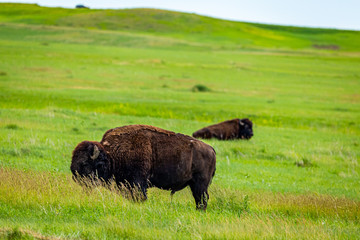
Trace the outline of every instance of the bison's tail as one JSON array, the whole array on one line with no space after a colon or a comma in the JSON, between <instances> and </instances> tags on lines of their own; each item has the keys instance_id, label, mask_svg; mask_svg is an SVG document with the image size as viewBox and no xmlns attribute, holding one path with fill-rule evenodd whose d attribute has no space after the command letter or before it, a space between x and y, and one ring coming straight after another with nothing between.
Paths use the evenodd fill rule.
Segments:
<instances>
[{"instance_id":1,"label":"bison's tail","mask_svg":"<svg viewBox=\"0 0 360 240\"><path fill-rule=\"evenodd\" d=\"M213 151L215 163L214 170L212 174L212 177L214 177L216 169L216 152L214 148L212 147L211 147Z\"/></svg>"},{"instance_id":2,"label":"bison's tail","mask_svg":"<svg viewBox=\"0 0 360 240\"><path fill-rule=\"evenodd\" d=\"M216 166L216 152L214 148L212 146L211 148L213 151L214 166L214 170L211 177L213 178L215 176Z\"/></svg>"}]
</instances>

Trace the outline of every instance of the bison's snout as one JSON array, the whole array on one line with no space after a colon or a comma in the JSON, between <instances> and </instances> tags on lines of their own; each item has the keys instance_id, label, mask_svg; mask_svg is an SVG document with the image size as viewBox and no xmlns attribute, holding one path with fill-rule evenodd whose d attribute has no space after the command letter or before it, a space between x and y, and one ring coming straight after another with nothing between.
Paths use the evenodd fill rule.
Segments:
<instances>
[{"instance_id":1,"label":"bison's snout","mask_svg":"<svg viewBox=\"0 0 360 240\"><path fill-rule=\"evenodd\" d=\"M254 135L252 134L247 134L249 135L245 135L243 139L250 140L250 138Z\"/></svg>"}]
</instances>

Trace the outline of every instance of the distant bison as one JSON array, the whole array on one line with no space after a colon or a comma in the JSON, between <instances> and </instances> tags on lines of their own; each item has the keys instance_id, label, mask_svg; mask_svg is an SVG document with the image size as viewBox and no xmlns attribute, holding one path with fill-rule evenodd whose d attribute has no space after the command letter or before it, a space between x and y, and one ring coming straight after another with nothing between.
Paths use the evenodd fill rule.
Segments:
<instances>
[{"instance_id":1,"label":"distant bison","mask_svg":"<svg viewBox=\"0 0 360 240\"><path fill-rule=\"evenodd\" d=\"M239 139L249 139L253 136L252 123L249 119L245 118L246 119L235 119L226 121L213 125L208 126L197 131L193 133L193 137L206 139L215 138L222 140Z\"/></svg>"},{"instance_id":2,"label":"distant bison","mask_svg":"<svg viewBox=\"0 0 360 240\"><path fill-rule=\"evenodd\" d=\"M84 141L78 144L73 152L72 158L71 169L75 181L83 179L88 179L90 183L96 183L101 182L109 184L111 179L114 179L118 187L125 186L131 193L134 200L138 200L134 197L136 193L140 196L140 200L147 200L147 188L154 186L166 190L171 190L171 195L189 185L196 203L196 208L205 210L207 206L207 202L209 197L207 189L215 173L216 157L214 149L210 146L192 137L151 126L143 125L129 125L108 130L104 135L101 142Z\"/></svg>"}]
</instances>

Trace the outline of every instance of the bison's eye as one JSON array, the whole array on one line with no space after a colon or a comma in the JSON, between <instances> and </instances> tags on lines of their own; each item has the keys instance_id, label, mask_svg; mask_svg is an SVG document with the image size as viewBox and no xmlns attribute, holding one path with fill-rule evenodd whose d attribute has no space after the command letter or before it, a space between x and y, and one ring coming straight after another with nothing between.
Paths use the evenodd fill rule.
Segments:
<instances>
[{"instance_id":1,"label":"bison's eye","mask_svg":"<svg viewBox=\"0 0 360 240\"><path fill-rule=\"evenodd\" d=\"M81 166L82 168L86 168L90 167L90 164L86 163L82 163Z\"/></svg>"}]
</instances>

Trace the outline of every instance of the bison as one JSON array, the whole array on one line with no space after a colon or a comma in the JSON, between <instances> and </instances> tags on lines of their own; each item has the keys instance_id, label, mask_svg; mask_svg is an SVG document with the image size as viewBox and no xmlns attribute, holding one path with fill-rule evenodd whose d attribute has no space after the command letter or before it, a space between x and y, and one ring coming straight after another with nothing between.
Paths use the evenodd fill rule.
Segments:
<instances>
[{"instance_id":1,"label":"bison","mask_svg":"<svg viewBox=\"0 0 360 240\"><path fill-rule=\"evenodd\" d=\"M218 123L218 124L208 126L197 131L193 133L192 137L205 139L216 138L221 140L240 139L249 139L253 136L252 123L249 119L245 118L246 119L234 119Z\"/></svg>"},{"instance_id":2,"label":"bison","mask_svg":"<svg viewBox=\"0 0 360 240\"><path fill-rule=\"evenodd\" d=\"M88 141L84 141L78 144L74 150L72 155L71 170L74 180L80 182L81 179L92 180L86 182L95 183L103 183L108 187L113 178L116 184L119 188L124 187L129 191L134 200L147 200L147 189L152 186L167 190L171 190L171 195L185 187L190 186L196 205L196 209L206 210L208 198L209 198L208 187L215 173L216 159L216 155L214 149L210 146L200 141L189 136L155 127L146 125L129 125L108 130L104 135L101 142ZM135 194L140 195L140 199L134 198Z\"/></svg>"}]
</instances>

